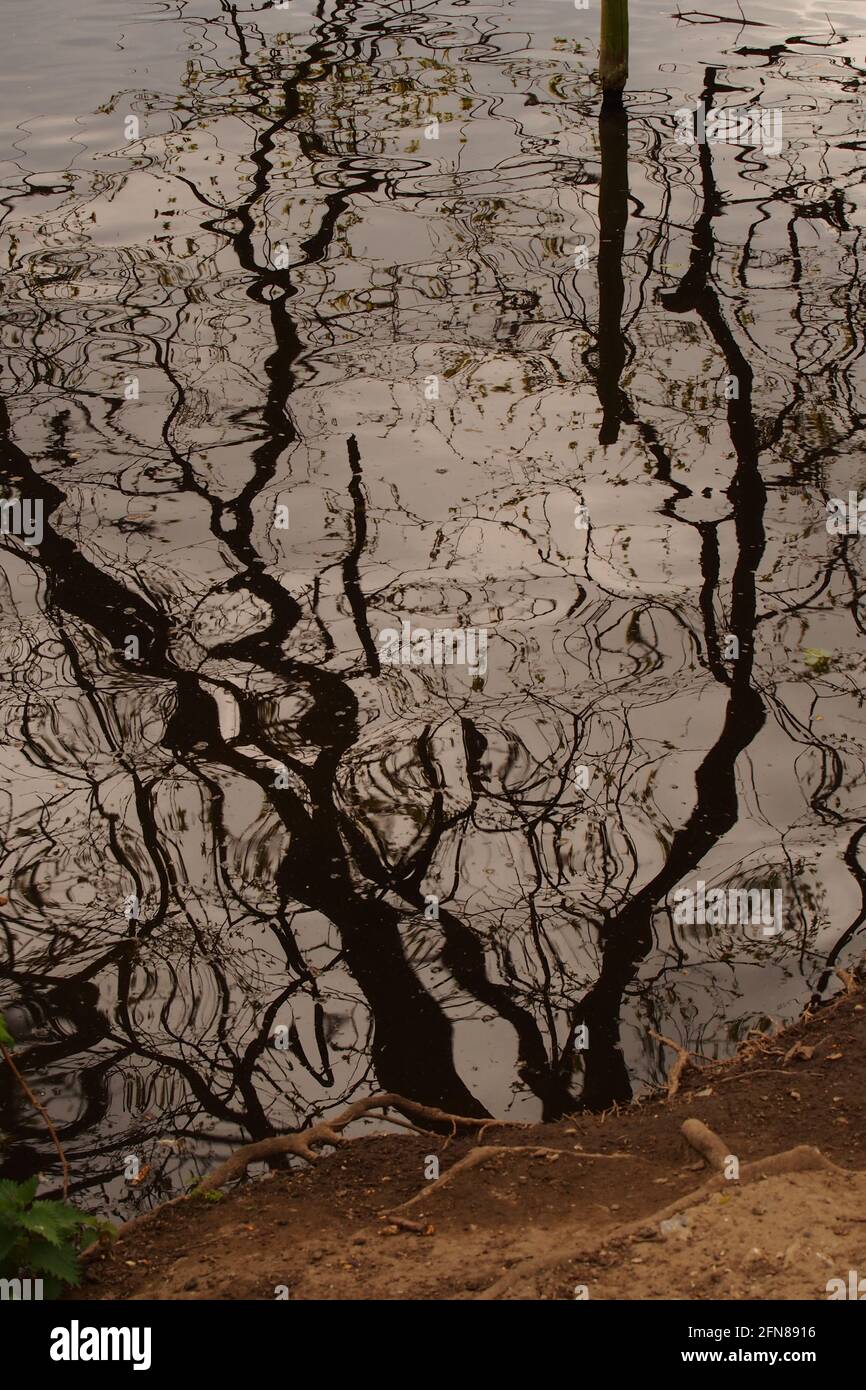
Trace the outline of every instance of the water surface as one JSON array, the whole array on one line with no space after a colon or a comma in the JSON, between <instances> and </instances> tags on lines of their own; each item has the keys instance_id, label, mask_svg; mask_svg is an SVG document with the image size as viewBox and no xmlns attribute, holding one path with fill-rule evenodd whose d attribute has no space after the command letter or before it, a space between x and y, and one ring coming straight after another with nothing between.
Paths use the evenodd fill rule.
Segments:
<instances>
[{"instance_id":1,"label":"water surface","mask_svg":"<svg viewBox=\"0 0 866 1390\"><path fill-rule=\"evenodd\" d=\"M599 120L596 6L580 12L565 0L240 6L140 0L6 0L2 97L2 481L7 496L42 500L45 531L38 546L2 537L0 996L23 1066L59 1128L81 1201L116 1212L169 1194L238 1142L300 1125L377 1086L460 1112L534 1119L621 1103L663 1081L670 1059L654 1032L715 1058L833 993L864 949L863 540L826 531L827 502L863 484L863 259L866 38L855 5L721 6L722 20L636 3L625 116ZM401 625L485 629L488 668L383 666L377 634ZM674 922L675 891L706 885L782 892L781 933ZM782 149L678 143L675 112L700 103L781 111ZM3 1074L4 1171L56 1175L45 1129ZM128 1154L151 1166L140 1190L123 1180Z\"/></svg>"}]
</instances>

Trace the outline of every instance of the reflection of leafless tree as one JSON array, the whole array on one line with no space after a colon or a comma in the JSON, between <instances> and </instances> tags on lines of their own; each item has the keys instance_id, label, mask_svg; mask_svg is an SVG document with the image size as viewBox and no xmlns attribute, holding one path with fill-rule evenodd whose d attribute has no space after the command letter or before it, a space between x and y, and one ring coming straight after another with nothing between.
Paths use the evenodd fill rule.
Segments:
<instances>
[{"instance_id":1,"label":"reflection of leafless tree","mask_svg":"<svg viewBox=\"0 0 866 1390\"><path fill-rule=\"evenodd\" d=\"M552 1115L622 1099L660 1069L645 1032L671 1014L690 1045L719 1050L762 1015L824 989L866 916L856 642L862 623L857 539L833 541L823 529L824 502L849 486L844 457L860 433L859 233L849 227L845 186L789 162L782 177L758 157L672 147L666 115L602 117L597 155L566 152L575 117L590 134L591 86L572 60L534 59L525 35L486 33L481 20L448 11L468 58L442 58L442 7L381 7L378 37L350 6L320 24L307 49L272 54L255 17L226 4L203 25L216 55L188 69L180 96L149 95L148 111L173 110L171 135L143 140L141 162L42 213L39 247L13 264L3 481L45 505L45 539L33 550L8 542L6 732L4 970L25 1066L52 1092L81 1185L118 1173L122 1155L169 1131L190 1145L273 1133L377 1083L455 1112L483 1114L509 1085ZM670 919L672 889L698 873L718 883L784 883L790 914L783 940L755 944L729 928L686 938ZM374 633L402 614L487 624L494 638L484 689L436 671L379 669ZM158 232L147 248L116 254L89 240L87 217L146 174L159 187ZM468 158L487 89L477 78L495 70L502 88L490 109L509 153L492 172ZM10 1151L10 1171L25 1171L43 1141L4 1094L5 1125L27 1143ZM567 269L576 229L597 233L596 275ZM496 1081L469 1076L464 1055L488 1029ZM830 670L812 676L801 659L804 645L833 647ZM444 133L435 150L422 149L422 123L438 112ZM38 597L15 610L22 573L38 574ZM825 880L830 865L853 886L856 909ZM784 228L785 258L767 250L765 222ZM585 543L571 523L580 496L592 516ZM788 278L764 292L757 281L772 261ZM285 537L270 524L278 500L293 514ZM122 379L140 377L141 401L123 402ZM432 371L442 399L428 404L420 385ZM139 922L121 914L128 893L143 904ZM718 99L718 73L708 70L703 100ZM590 1051L575 1048L578 1023L589 1024ZM288 1025L288 1051L272 1046L277 1024ZM441 899L438 922L423 917L431 893ZM165 1181L187 1160L170 1150ZM12 198L6 223L27 220Z\"/></svg>"}]
</instances>

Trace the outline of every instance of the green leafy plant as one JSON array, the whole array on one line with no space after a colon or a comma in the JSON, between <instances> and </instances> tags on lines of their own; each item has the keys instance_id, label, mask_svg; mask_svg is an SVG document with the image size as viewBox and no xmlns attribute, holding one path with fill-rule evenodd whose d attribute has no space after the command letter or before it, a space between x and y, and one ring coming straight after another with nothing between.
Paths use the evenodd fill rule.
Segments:
<instances>
[{"instance_id":1,"label":"green leafy plant","mask_svg":"<svg viewBox=\"0 0 866 1390\"><path fill-rule=\"evenodd\" d=\"M82 1238L90 1232L97 1233L105 1229L105 1223L76 1209L65 1201L36 1199L38 1177L22 1183L0 1179L0 1278L15 1278L24 1274L42 1279L44 1296L57 1298L65 1286L79 1284L78 1253Z\"/></svg>"},{"instance_id":2,"label":"green leafy plant","mask_svg":"<svg viewBox=\"0 0 866 1390\"><path fill-rule=\"evenodd\" d=\"M819 648L804 648L804 661L807 667L813 670L818 674L824 673L830 668L831 662L831 653Z\"/></svg>"},{"instance_id":3,"label":"green leafy plant","mask_svg":"<svg viewBox=\"0 0 866 1390\"><path fill-rule=\"evenodd\" d=\"M78 1255L83 1238L89 1233L114 1234L110 1224L76 1209L65 1200L68 1190L68 1166L58 1136L44 1108L33 1094L11 1057L14 1041L4 1017L0 1013L0 1055L8 1065L36 1110L44 1119L60 1156L63 1172L64 1200L40 1200L36 1198L39 1180L36 1176L22 1183L0 1178L0 1278L34 1277L42 1280L43 1295L52 1298L59 1296L65 1286L79 1284Z\"/></svg>"}]
</instances>

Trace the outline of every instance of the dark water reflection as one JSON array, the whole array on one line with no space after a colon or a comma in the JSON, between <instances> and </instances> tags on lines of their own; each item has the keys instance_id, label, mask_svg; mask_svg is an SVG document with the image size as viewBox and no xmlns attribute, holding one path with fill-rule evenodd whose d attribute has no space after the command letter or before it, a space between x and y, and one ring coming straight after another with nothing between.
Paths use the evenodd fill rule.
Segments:
<instances>
[{"instance_id":1,"label":"dark water reflection","mask_svg":"<svg viewBox=\"0 0 866 1390\"><path fill-rule=\"evenodd\" d=\"M863 954L862 540L826 532L826 503L862 483L864 38L854 10L750 8L750 24L685 20L637 4L628 111L600 120L593 72L597 15L566 3L269 5L80 3L63 33L50 5L13 0L3 110L3 478L6 494L43 501L42 543L2 539L2 1000L25 1068L47 1101L88 1202L145 1202L192 1176L224 1144L298 1125L377 1085L465 1113L548 1117L628 1099L667 1070L652 1029L713 1057L840 987L835 972ZM675 924L673 892L697 882L781 889L785 927L769 940L733 927ZM402 623L488 629L487 672L380 665L377 632ZM699 102L780 109L782 150L677 143L674 112ZM0 1073L6 1172L54 1171L44 1131ZM152 1165L150 1184L134 1198L121 1177L127 1153Z\"/></svg>"}]
</instances>

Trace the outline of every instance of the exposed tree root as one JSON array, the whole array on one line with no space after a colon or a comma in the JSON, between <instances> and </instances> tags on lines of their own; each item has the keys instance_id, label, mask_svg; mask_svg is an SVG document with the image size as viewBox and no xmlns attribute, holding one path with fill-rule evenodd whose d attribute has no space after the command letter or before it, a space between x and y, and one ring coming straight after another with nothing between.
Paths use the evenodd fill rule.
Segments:
<instances>
[{"instance_id":1,"label":"exposed tree root","mask_svg":"<svg viewBox=\"0 0 866 1390\"><path fill-rule=\"evenodd\" d=\"M433 1229L421 1222L397 1215L389 1215L388 1220L390 1227L415 1233L416 1234L424 1234Z\"/></svg>"},{"instance_id":2,"label":"exposed tree root","mask_svg":"<svg viewBox=\"0 0 866 1390\"><path fill-rule=\"evenodd\" d=\"M727 1180L719 1173L691 1192L649 1215L610 1230L599 1240L586 1247L562 1246L554 1252L524 1261L473 1298L479 1301L492 1301L518 1280L571 1261L592 1259L603 1248L641 1234L656 1233L661 1222L701 1203L711 1195L735 1185L742 1186L760 1179L795 1172L823 1170L847 1176L850 1171L833 1163L814 1146L801 1145L744 1165L740 1168L739 1180ZM697 1119L688 1119L682 1127L683 1136L716 1169L730 1153L721 1138Z\"/></svg>"},{"instance_id":3,"label":"exposed tree root","mask_svg":"<svg viewBox=\"0 0 866 1390\"><path fill-rule=\"evenodd\" d=\"M393 1220L393 1213L399 1212L427 1198L450 1182L460 1172L477 1166L491 1157L504 1154L527 1153L537 1157L554 1155L582 1159L629 1159L631 1155L615 1153L611 1154L588 1153L571 1149L564 1149L541 1146L514 1146L492 1145L484 1147L477 1146L454 1164L442 1175L413 1196L383 1215L384 1220Z\"/></svg>"},{"instance_id":4,"label":"exposed tree root","mask_svg":"<svg viewBox=\"0 0 866 1390\"><path fill-rule=\"evenodd\" d=\"M250 1164L260 1161L268 1162L292 1154L314 1164L318 1158L315 1147L325 1144L335 1147L350 1142L342 1132L352 1122L375 1110L399 1109L409 1116L451 1126L451 1138L460 1128L478 1130L479 1145L438 1179L411 1198L393 1209L395 1213L427 1196L448 1181L459 1171L484 1161L492 1154L507 1152L527 1152L539 1154L564 1154L579 1158L629 1158L624 1154L598 1154L575 1150L546 1148L542 1146L505 1147L501 1146L480 1147L480 1139L490 1128L534 1128L533 1123L459 1116L410 1100L395 1093L378 1093L355 1102L333 1120L316 1124L292 1134L271 1137L241 1147L206 1175L192 1191L171 1199L151 1211L139 1214L118 1227L116 1238L120 1239L150 1222L168 1208L187 1202L199 1195L214 1191L244 1176ZM104 1248L103 1242L97 1241L82 1253L82 1258L90 1258ZM382 1218L400 1225L400 1220L389 1213ZM418 1133L419 1125L403 1123L405 1127Z\"/></svg>"},{"instance_id":5,"label":"exposed tree root","mask_svg":"<svg viewBox=\"0 0 866 1390\"><path fill-rule=\"evenodd\" d=\"M406 1115L438 1124L450 1124L452 1138L459 1128L477 1130L480 1137L490 1128L534 1128L531 1122L505 1121L488 1118L458 1116L411 1100L396 1093L378 1093L355 1102L333 1120L316 1124L292 1134L271 1137L241 1147L206 1175L192 1191L171 1199L151 1210L132 1217L117 1228L116 1240L152 1221L168 1208L188 1202L197 1196L220 1188L227 1183L244 1176L250 1164L257 1161L267 1161L293 1154L314 1164L318 1156L314 1146L325 1144L336 1146L349 1142L342 1132L352 1122L375 1110L398 1109ZM100 1240L85 1249L80 1258L89 1259L104 1249L104 1242ZM417 1132L421 1126L409 1124L403 1126Z\"/></svg>"},{"instance_id":6,"label":"exposed tree root","mask_svg":"<svg viewBox=\"0 0 866 1390\"><path fill-rule=\"evenodd\" d=\"M721 1076L713 1078L713 1086L717 1085L746 1080L759 1075L778 1075L786 1071L786 1067L778 1067L774 1068L754 1068L746 1072L737 1073L729 1076ZM814 1074L814 1069L798 1068L796 1075L798 1076Z\"/></svg>"},{"instance_id":7,"label":"exposed tree root","mask_svg":"<svg viewBox=\"0 0 866 1390\"><path fill-rule=\"evenodd\" d=\"M648 1030L650 1036L676 1052L677 1056L672 1067L667 1079L667 1098L670 1099L675 1096L678 1090L682 1076L686 1068L690 1065L691 1057L695 1055L674 1041L652 1030Z\"/></svg>"},{"instance_id":8,"label":"exposed tree root","mask_svg":"<svg viewBox=\"0 0 866 1390\"><path fill-rule=\"evenodd\" d=\"M292 1134L272 1137L243 1146L203 1178L196 1188L197 1193L211 1191L243 1176L251 1162L268 1161L290 1154L295 1154L312 1163L318 1159L313 1147L323 1144L337 1146L347 1141L342 1132L349 1124L374 1110L397 1109L410 1118L422 1118L435 1123L452 1125L452 1131L460 1128L484 1131L492 1127L532 1127L517 1122L458 1116L413 1101L394 1093L378 1093L355 1102L333 1120L316 1124Z\"/></svg>"},{"instance_id":9,"label":"exposed tree root","mask_svg":"<svg viewBox=\"0 0 866 1390\"><path fill-rule=\"evenodd\" d=\"M286 1135L270 1137L241 1147L205 1176L196 1186L195 1192L204 1193L221 1188L226 1184L244 1176L249 1165L258 1161L268 1162L292 1154L314 1163L317 1157L312 1146L326 1143L336 1147L345 1141L335 1124L319 1123L299 1132Z\"/></svg>"},{"instance_id":10,"label":"exposed tree root","mask_svg":"<svg viewBox=\"0 0 866 1390\"><path fill-rule=\"evenodd\" d=\"M681 1132L688 1143L703 1157L710 1167L720 1173L724 1171L730 1151L718 1135L698 1119L690 1118L681 1125Z\"/></svg>"},{"instance_id":11,"label":"exposed tree root","mask_svg":"<svg viewBox=\"0 0 866 1390\"><path fill-rule=\"evenodd\" d=\"M387 1220L391 1219L392 1213L398 1213L413 1205L449 1183L459 1172L467 1170L485 1161L492 1154L499 1152L509 1152L514 1150L503 1149L496 1147L476 1147L450 1167L446 1172L419 1192L404 1202L399 1204L382 1218Z\"/></svg>"}]
</instances>

